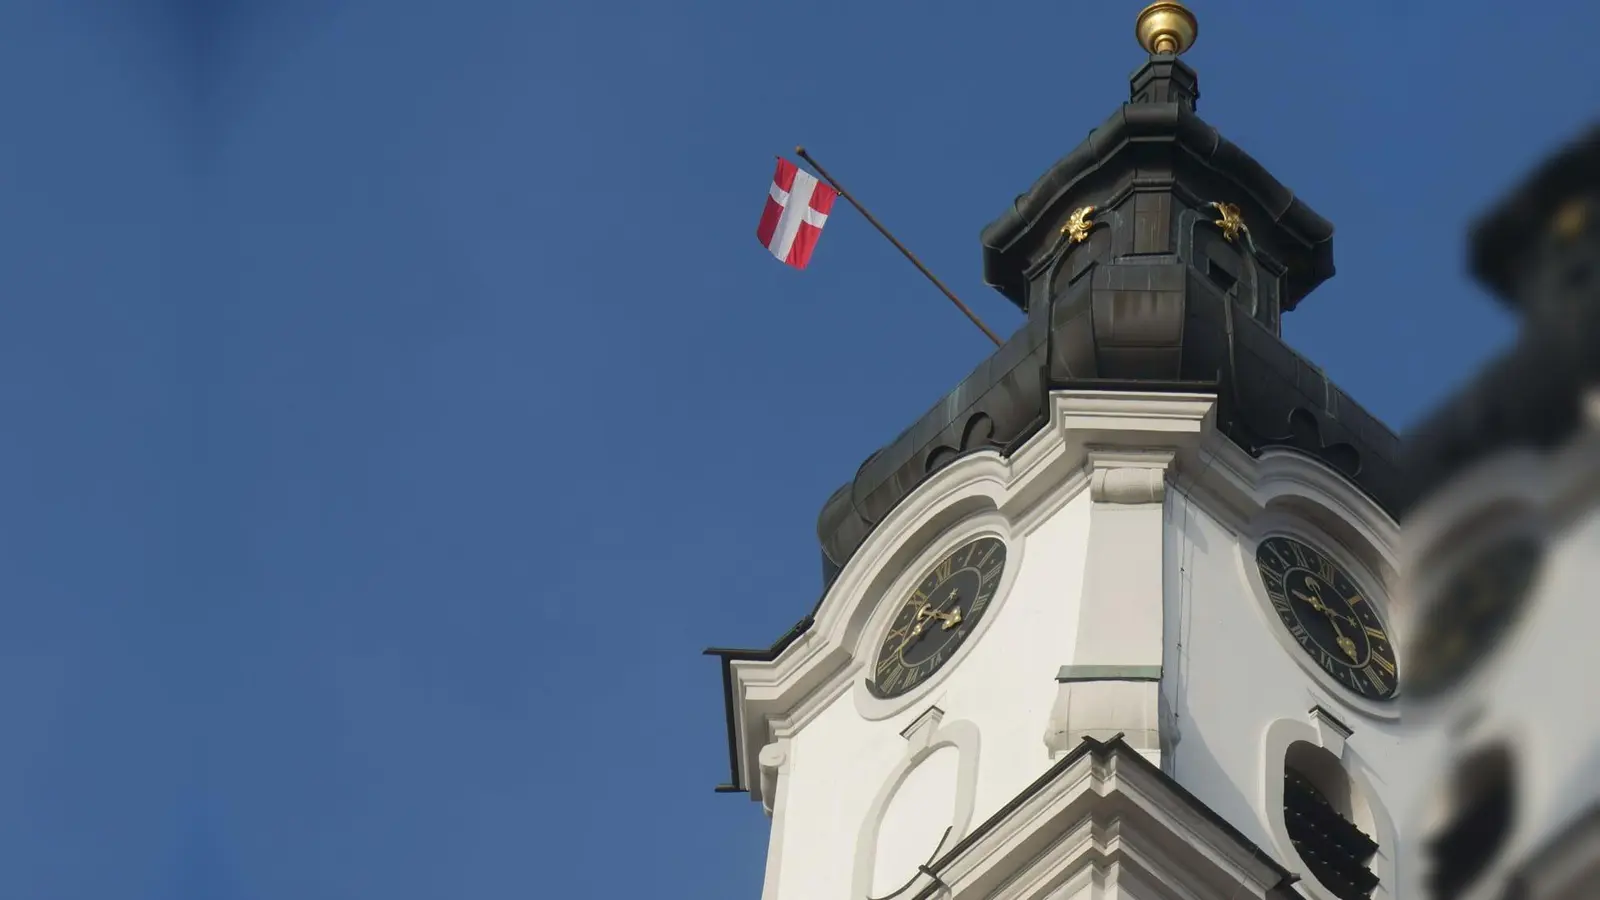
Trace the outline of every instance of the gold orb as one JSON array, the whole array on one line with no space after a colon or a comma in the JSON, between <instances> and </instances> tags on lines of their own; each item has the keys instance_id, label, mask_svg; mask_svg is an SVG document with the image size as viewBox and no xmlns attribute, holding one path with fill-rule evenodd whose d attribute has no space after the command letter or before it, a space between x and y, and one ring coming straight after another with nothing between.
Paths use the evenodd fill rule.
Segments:
<instances>
[{"instance_id":1,"label":"gold orb","mask_svg":"<svg viewBox=\"0 0 1600 900\"><path fill-rule=\"evenodd\" d=\"M1197 19L1189 9L1175 0L1158 0L1141 11L1136 22L1136 35L1141 45L1151 54L1182 54L1193 45L1198 33Z\"/></svg>"}]
</instances>

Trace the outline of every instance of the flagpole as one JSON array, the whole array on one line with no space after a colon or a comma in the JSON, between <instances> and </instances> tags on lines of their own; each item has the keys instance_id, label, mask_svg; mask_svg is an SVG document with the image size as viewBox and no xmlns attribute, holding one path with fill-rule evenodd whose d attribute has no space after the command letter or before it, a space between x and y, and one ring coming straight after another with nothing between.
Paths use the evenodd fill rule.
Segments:
<instances>
[{"instance_id":1,"label":"flagpole","mask_svg":"<svg viewBox=\"0 0 1600 900\"><path fill-rule=\"evenodd\" d=\"M851 204L963 313L997 346L1004 344L1000 338L983 323L975 313L960 300L913 254L899 241L810 155L803 146L796 146L795 151L798 156L809 164L842 196Z\"/></svg>"}]
</instances>

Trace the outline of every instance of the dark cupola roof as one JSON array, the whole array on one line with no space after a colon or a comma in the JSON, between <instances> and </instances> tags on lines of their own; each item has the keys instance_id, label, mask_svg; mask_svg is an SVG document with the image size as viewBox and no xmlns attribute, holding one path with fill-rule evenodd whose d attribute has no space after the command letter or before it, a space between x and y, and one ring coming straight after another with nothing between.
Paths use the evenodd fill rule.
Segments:
<instances>
[{"instance_id":1,"label":"dark cupola roof","mask_svg":"<svg viewBox=\"0 0 1600 900\"><path fill-rule=\"evenodd\" d=\"M1481 459L1518 447L1546 450L1563 443L1584 427L1585 404L1600 385L1600 244L1600 127L1594 128L1557 152L1475 226L1470 243L1472 272L1521 316L1521 326L1514 345L1407 435L1404 504L1411 505Z\"/></svg>"},{"instance_id":2,"label":"dark cupola roof","mask_svg":"<svg viewBox=\"0 0 1600 900\"><path fill-rule=\"evenodd\" d=\"M1130 77L1130 99L981 232L984 279L1027 314L1027 323L911 427L871 456L825 504L817 527L829 583L874 528L924 479L960 455L983 450L1012 451L1044 425L1048 391L1071 388L1217 392L1218 426L1252 455L1271 447L1291 447L1331 465L1391 512L1400 494L1396 437L1280 338L1281 318L1334 273L1331 225L1195 113L1199 78L1180 57L1198 33L1193 16L1181 4L1164 0L1143 11L1136 31L1150 58Z\"/></svg>"}]
</instances>

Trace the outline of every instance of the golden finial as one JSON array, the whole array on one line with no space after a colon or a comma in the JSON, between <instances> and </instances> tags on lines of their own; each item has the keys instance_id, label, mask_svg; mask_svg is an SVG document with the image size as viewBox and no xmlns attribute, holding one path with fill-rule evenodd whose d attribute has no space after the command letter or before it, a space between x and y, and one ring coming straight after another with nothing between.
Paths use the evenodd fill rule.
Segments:
<instances>
[{"instance_id":1,"label":"golden finial","mask_svg":"<svg viewBox=\"0 0 1600 900\"><path fill-rule=\"evenodd\" d=\"M1216 209L1221 217L1213 222L1221 229L1225 239L1232 243L1240 233L1248 232L1248 228L1243 221L1241 210L1236 204L1224 202L1211 202L1209 205Z\"/></svg>"},{"instance_id":2,"label":"golden finial","mask_svg":"<svg viewBox=\"0 0 1600 900\"><path fill-rule=\"evenodd\" d=\"M1061 229L1061 233L1067 234L1071 243L1078 243L1087 239L1093 223L1089 220L1095 209L1093 205L1080 208L1073 212Z\"/></svg>"},{"instance_id":3,"label":"golden finial","mask_svg":"<svg viewBox=\"0 0 1600 900\"><path fill-rule=\"evenodd\" d=\"M1198 23L1192 12L1181 3L1174 0L1158 0L1141 11L1136 22L1136 35L1141 45L1152 55L1165 54L1180 55L1192 46L1198 35Z\"/></svg>"},{"instance_id":4,"label":"golden finial","mask_svg":"<svg viewBox=\"0 0 1600 900\"><path fill-rule=\"evenodd\" d=\"M1567 202L1559 209L1552 223L1552 229L1557 236L1566 239L1574 238L1582 232L1587 222L1589 212L1588 205L1584 198L1577 198Z\"/></svg>"}]
</instances>

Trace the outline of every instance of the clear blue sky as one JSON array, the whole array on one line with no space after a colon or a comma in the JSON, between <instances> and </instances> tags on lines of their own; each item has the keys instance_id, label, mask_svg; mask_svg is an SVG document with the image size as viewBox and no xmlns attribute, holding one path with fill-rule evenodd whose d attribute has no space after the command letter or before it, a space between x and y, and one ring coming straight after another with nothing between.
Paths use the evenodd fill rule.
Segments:
<instances>
[{"instance_id":1,"label":"clear blue sky","mask_svg":"<svg viewBox=\"0 0 1600 900\"><path fill-rule=\"evenodd\" d=\"M704 645L766 645L812 606L821 587L814 518L827 494L979 362L989 345L852 211L840 204L808 272L786 270L752 237L776 153L802 141L995 327L1009 334L1021 317L980 282L978 230L1126 98L1137 0L1122 2L416 2L412 0L144 3L22 0L0 7L0 416L0 896L20 898L614 898L647 886L659 898L758 897L768 828L755 804L711 791L727 774L719 674ZM1462 274L1463 224L1600 106L1592 59L1600 7L1590 2L1198 2L1201 113L1336 224L1338 274L1286 321L1286 336L1370 409L1403 427L1506 339L1508 322Z\"/></svg>"}]
</instances>

